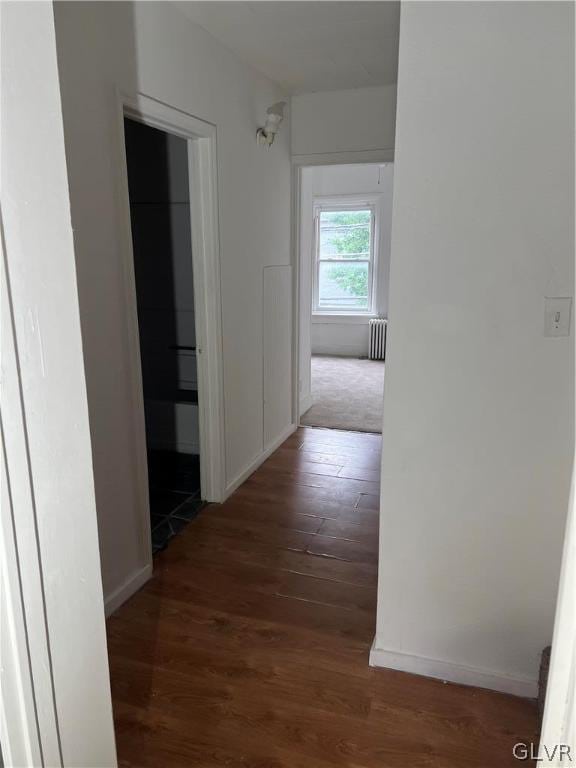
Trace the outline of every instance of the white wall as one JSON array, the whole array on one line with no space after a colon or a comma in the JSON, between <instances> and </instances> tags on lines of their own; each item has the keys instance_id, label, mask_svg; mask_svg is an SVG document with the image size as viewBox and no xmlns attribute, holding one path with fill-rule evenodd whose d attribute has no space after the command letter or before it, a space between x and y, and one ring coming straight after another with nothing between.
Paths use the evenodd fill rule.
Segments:
<instances>
[{"instance_id":1,"label":"white wall","mask_svg":"<svg viewBox=\"0 0 576 768\"><path fill-rule=\"evenodd\" d=\"M307 156L348 152L365 153L367 162L374 158L367 156L377 150L388 150L391 158L394 146L394 138L396 103L396 85L312 93L293 96L291 100L291 114L292 154L296 156Z\"/></svg>"},{"instance_id":2,"label":"white wall","mask_svg":"<svg viewBox=\"0 0 576 768\"><path fill-rule=\"evenodd\" d=\"M2 664L0 694L2 750L7 765L94 766L114 767L116 763L97 537L96 511L78 301L52 3L7 3L0 6L2 103L0 133L2 209L2 329L2 371L1 384L3 476L2 481ZM20 641L13 656L6 652L12 641ZM19 675L26 688L11 685ZM26 690L29 695L23 701L18 695Z\"/></svg>"},{"instance_id":3,"label":"white wall","mask_svg":"<svg viewBox=\"0 0 576 768\"><path fill-rule=\"evenodd\" d=\"M388 348L384 411L384 441L377 633L371 662L528 694L535 693L540 652L551 638L572 455L573 354L571 338L543 338L544 296L572 296L574 245L574 29L573 6L568 3L421 3L402 4Z\"/></svg>"},{"instance_id":4,"label":"white wall","mask_svg":"<svg viewBox=\"0 0 576 768\"><path fill-rule=\"evenodd\" d=\"M279 437L286 430L286 424L290 424L292 408L292 342L293 338L291 322L286 323L286 318L292 319L293 294L292 285L292 268L288 266L269 266L264 269L263 290L264 311L263 344L264 432L264 449L273 449Z\"/></svg>"},{"instance_id":5,"label":"white wall","mask_svg":"<svg viewBox=\"0 0 576 768\"><path fill-rule=\"evenodd\" d=\"M58 3L56 16L68 162L92 438L104 586L107 596L131 579L141 567L137 534L138 515L131 421L130 380L127 368L127 330L122 269L122 228L119 167L122 136L118 132L116 88L128 94L141 92L217 126L225 405L226 480L230 484L263 454L263 267L290 263L290 194L289 119L284 124L271 150L257 146L254 136L268 106L284 96L271 82L242 64L207 33L188 20L175 4L160 2L140 3Z\"/></svg>"},{"instance_id":6,"label":"white wall","mask_svg":"<svg viewBox=\"0 0 576 768\"><path fill-rule=\"evenodd\" d=\"M350 319L342 323L339 318L330 319L326 317L313 317L311 324L311 353L321 355L332 355L356 358L367 357L369 341L368 318Z\"/></svg>"},{"instance_id":7,"label":"white wall","mask_svg":"<svg viewBox=\"0 0 576 768\"><path fill-rule=\"evenodd\" d=\"M312 299L314 230L313 223L313 207L315 199L341 195L365 195L376 196L379 228L377 234L378 256L376 276L374 316L387 316L392 198L393 164L380 164L345 165L305 167L301 170L300 215L300 410L302 414L311 404L310 357L312 353L359 357L366 356L368 349L368 317L313 316L311 310Z\"/></svg>"}]
</instances>

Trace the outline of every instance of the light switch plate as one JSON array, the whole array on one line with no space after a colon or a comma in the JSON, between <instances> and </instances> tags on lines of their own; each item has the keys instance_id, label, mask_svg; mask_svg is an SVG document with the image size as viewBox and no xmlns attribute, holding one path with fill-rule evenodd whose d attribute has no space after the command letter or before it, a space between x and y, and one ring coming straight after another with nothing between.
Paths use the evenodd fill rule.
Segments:
<instances>
[{"instance_id":1,"label":"light switch plate","mask_svg":"<svg viewBox=\"0 0 576 768\"><path fill-rule=\"evenodd\" d=\"M545 297L545 311L544 334L547 337L570 336L572 297Z\"/></svg>"}]
</instances>

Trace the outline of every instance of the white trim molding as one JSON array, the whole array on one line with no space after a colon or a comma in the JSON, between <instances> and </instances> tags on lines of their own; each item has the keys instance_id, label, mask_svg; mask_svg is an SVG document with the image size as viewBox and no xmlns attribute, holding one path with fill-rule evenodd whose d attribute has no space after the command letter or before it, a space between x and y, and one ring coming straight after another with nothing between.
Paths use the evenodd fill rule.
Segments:
<instances>
[{"instance_id":1,"label":"white trim molding","mask_svg":"<svg viewBox=\"0 0 576 768\"><path fill-rule=\"evenodd\" d=\"M438 679L449 682L488 689L527 698L535 698L538 691L538 683L537 679L514 677L495 671L481 669L437 659L429 658L375 647L375 640L370 651L369 662L370 666L385 668Z\"/></svg>"},{"instance_id":2,"label":"white trim molding","mask_svg":"<svg viewBox=\"0 0 576 768\"><path fill-rule=\"evenodd\" d=\"M374 149L311 154L303 155L292 155L292 164L297 167L329 165L352 164L368 164L390 162L394 161L394 148L378 148Z\"/></svg>"},{"instance_id":3,"label":"white trim molding","mask_svg":"<svg viewBox=\"0 0 576 768\"><path fill-rule=\"evenodd\" d=\"M153 567L151 563L133 573L124 583L105 598L105 613L106 617L110 616L114 612L143 586L153 576Z\"/></svg>"},{"instance_id":4,"label":"white trim molding","mask_svg":"<svg viewBox=\"0 0 576 768\"><path fill-rule=\"evenodd\" d=\"M140 569L136 575L106 598L106 605L117 607L140 586L145 573L152 574L152 552L150 524L146 438L135 279L124 127L124 117L130 118L185 139L188 149L193 268L198 377L198 395L202 497L208 501L219 502L223 500L225 477L224 415L219 238L218 225L216 135L215 126L141 93L130 95L117 90L117 146L120 172L118 195L123 234L123 266L126 318L126 336L130 372L134 454L135 460L134 479L140 528Z\"/></svg>"},{"instance_id":5,"label":"white trim molding","mask_svg":"<svg viewBox=\"0 0 576 768\"><path fill-rule=\"evenodd\" d=\"M575 514L576 500L576 461L574 461L568 515L566 527L559 588L558 592L552 649L545 704L540 740L539 758L540 764L558 768L567 765L567 761L554 749L555 745L569 745L573 761L576 755L576 518Z\"/></svg>"},{"instance_id":6,"label":"white trim molding","mask_svg":"<svg viewBox=\"0 0 576 768\"><path fill-rule=\"evenodd\" d=\"M304 393L300 393L300 417L305 413L312 407L313 403L313 398L311 392Z\"/></svg>"},{"instance_id":7,"label":"white trim molding","mask_svg":"<svg viewBox=\"0 0 576 768\"><path fill-rule=\"evenodd\" d=\"M312 324L335 324L368 325L370 320L378 317L377 313L353 314L340 314L316 312L312 312Z\"/></svg>"},{"instance_id":8,"label":"white trim molding","mask_svg":"<svg viewBox=\"0 0 576 768\"><path fill-rule=\"evenodd\" d=\"M225 492L225 499L229 497L239 486L253 474L266 459L270 457L273 452L282 445L283 442L298 429L298 424L291 424L279 437L257 456L251 460L249 464L227 486Z\"/></svg>"}]
</instances>

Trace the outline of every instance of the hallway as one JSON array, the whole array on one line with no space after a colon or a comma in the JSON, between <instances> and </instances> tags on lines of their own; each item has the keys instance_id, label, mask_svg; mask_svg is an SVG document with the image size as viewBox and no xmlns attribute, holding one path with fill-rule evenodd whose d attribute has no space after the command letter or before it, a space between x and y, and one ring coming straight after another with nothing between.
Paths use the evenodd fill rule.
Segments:
<instances>
[{"instance_id":1,"label":"hallway","mask_svg":"<svg viewBox=\"0 0 576 768\"><path fill-rule=\"evenodd\" d=\"M380 435L300 428L222 505L207 506L155 561L155 577L108 620L108 639L119 766L268 768L391 767L406 764L439 768L477 768L513 766L512 745L536 737L536 708L532 701L367 666L374 630L377 572Z\"/></svg>"}]
</instances>

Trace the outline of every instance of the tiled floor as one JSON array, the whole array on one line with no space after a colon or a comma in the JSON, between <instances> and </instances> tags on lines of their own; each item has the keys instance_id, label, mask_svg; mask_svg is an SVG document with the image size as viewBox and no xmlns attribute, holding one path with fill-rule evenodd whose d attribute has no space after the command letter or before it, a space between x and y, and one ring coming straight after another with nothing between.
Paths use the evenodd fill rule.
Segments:
<instances>
[{"instance_id":1,"label":"tiled floor","mask_svg":"<svg viewBox=\"0 0 576 768\"><path fill-rule=\"evenodd\" d=\"M170 539L182 530L198 513L204 504L200 498L200 477L199 456L166 451L150 451L148 458L148 464L153 555L157 553L165 547Z\"/></svg>"},{"instance_id":2,"label":"tiled floor","mask_svg":"<svg viewBox=\"0 0 576 768\"><path fill-rule=\"evenodd\" d=\"M534 701L368 666L368 653L374 634L377 576L380 436L321 429L299 429L223 505L210 504L154 561L154 577L108 620L108 640L119 765L128 768L359 768L514 768L513 744L536 739L537 713Z\"/></svg>"}]
</instances>

